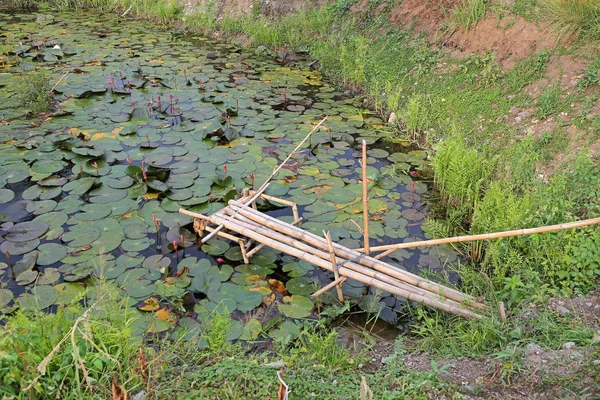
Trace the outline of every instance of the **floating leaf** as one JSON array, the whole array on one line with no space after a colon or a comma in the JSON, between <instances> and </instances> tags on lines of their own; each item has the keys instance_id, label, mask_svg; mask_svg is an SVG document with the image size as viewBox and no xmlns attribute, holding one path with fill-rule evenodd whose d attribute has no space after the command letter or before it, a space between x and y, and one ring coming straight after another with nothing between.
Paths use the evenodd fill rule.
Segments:
<instances>
[{"instance_id":1,"label":"floating leaf","mask_svg":"<svg viewBox=\"0 0 600 400\"><path fill-rule=\"evenodd\" d=\"M36 239L43 235L48 229L48 224L44 222L38 221L31 221L29 222L25 222L14 225L11 229L8 230L8 233L5 237L6 240L13 242L26 242L31 240Z\"/></svg>"},{"instance_id":2,"label":"floating leaf","mask_svg":"<svg viewBox=\"0 0 600 400\"><path fill-rule=\"evenodd\" d=\"M308 278L304 277L296 277L298 278L293 278L289 280L286 284L287 291L294 295L307 295L312 294L315 290L312 280Z\"/></svg>"},{"instance_id":3,"label":"floating leaf","mask_svg":"<svg viewBox=\"0 0 600 400\"><path fill-rule=\"evenodd\" d=\"M283 303L278 304L278 308L281 313L291 318L303 318L307 317L312 314L312 310L314 305L310 299L306 297L297 295L290 296L285 296L283 299Z\"/></svg>"}]
</instances>

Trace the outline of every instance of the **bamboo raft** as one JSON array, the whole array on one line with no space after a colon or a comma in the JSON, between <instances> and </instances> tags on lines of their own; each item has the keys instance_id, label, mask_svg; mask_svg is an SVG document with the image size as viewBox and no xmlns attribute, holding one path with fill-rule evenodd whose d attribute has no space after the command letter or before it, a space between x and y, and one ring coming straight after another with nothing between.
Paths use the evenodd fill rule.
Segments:
<instances>
[{"instance_id":1,"label":"bamboo raft","mask_svg":"<svg viewBox=\"0 0 600 400\"><path fill-rule=\"evenodd\" d=\"M264 194L271 180L326 119L326 117L309 132L309 133L256 191L244 190L240 199L230 201L226 207L210 215L205 215L180 209L179 212L194 218L194 228L203 243L216 236L238 243L244 261L247 265L255 253L266 246L305 261L334 273L334 281L312 294L315 297L335 287L338 299L343 302L342 284L347 279L352 279L412 301L468 318L482 318L489 314L491 308L480 300L459 291L421 277L380 260L385 256L398 249L526 235L574 228L591 225L600 224L600 218L596 218L557 225L503 232L404 243L373 247L369 246L368 216L367 165L366 142L362 142L362 182L364 226L364 249L350 249L332 242L329 232L323 232L323 237L301 229L300 224L302 220L295 202ZM293 223L287 223L258 211L256 202L259 198L269 202L291 207L293 216ZM500 301L499 310L501 317L505 320L505 309ZM383 252L371 257L370 252Z\"/></svg>"},{"instance_id":2,"label":"bamboo raft","mask_svg":"<svg viewBox=\"0 0 600 400\"><path fill-rule=\"evenodd\" d=\"M250 192L238 200L230 200L228 206L208 216L181 209L180 212L194 218L194 230L201 236L203 244L215 235L238 243L245 263L249 263L250 257L265 246L295 257L334 273L335 280L317 292L312 296L316 296L334 287L337 288L338 299L343 300L341 284L349 278L380 289L403 298L469 318L481 318L488 307L474 298L453 289L423 278L357 251L332 242L328 232L323 237L303 230L297 225L303 220L298 214L296 203L257 192ZM260 212L254 208L259 197L268 201L292 207L294 218L293 223L287 223Z\"/></svg>"}]
</instances>

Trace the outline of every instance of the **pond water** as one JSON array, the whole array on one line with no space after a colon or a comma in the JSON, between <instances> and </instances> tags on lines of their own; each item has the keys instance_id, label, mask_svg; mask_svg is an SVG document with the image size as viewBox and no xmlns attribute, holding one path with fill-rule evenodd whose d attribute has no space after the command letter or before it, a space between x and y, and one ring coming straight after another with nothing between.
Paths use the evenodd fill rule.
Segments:
<instances>
[{"instance_id":1,"label":"pond water","mask_svg":"<svg viewBox=\"0 0 600 400\"><path fill-rule=\"evenodd\" d=\"M228 310L234 318L230 338L254 339L260 334L281 338L295 330L299 318L314 317L336 302L333 291L313 301L309 295L332 280L331 275L305 262L263 248L245 266L237 245L216 238L201 246L192 229L190 218L177 212L180 207L205 214L215 212L244 188L261 185L273 170L325 115L329 116L323 127L275 178L266 193L298 202L303 219L302 228L320 235L327 229L334 240L350 248L362 247L362 215L359 152L362 139L368 143L369 204L372 245L426 238L422 228L430 185L417 177L427 162L427 153L384 142L394 132L375 115L330 85L301 56L290 63L266 48L244 48L160 30L145 24L87 12L80 14L1 14L0 54L0 288L0 312L10 312L17 307L49 309L73 301L94 275L112 279L130 296L141 317L135 327L140 331L159 332L178 327L199 327L211 312ZM406 302L347 279L343 289L358 310L377 314L391 324L399 324ZM396 251L389 259L409 270L426 275L443 272L458 259L448 247ZM56 107L41 118L29 118L20 106L23 88L35 68L45 72L55 90ZM292 212L264 203L261 210L290 222Z\"/></svg>"}]
</instances>

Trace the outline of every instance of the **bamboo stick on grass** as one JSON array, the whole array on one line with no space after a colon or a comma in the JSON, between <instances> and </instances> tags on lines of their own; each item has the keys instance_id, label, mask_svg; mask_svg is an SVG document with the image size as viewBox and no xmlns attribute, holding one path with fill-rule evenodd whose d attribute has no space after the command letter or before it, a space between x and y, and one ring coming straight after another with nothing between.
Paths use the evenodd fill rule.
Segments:
<instances>
[{"instance_id":1,"label":"bamboo stick on grass","mask_svg":"<svg viewBox=\"0 0 600 400\"><path fill-rule=\"evenodd\" d=\"M368 255L370 253L369 234L369 218L368 201L367 178L367 151L366 142L364 139L362 142L362 192L363 200L363 216L364 248L364 253Z\"/></svg>"},{"instance_id":2,"label":"bamboo stick on grass","mask_svg":"<svg viewBox=\"0 0 600 400\"><path fill-rule=\"evenodd\" d=\"M385 251L410 248L439 245L442 244L463 242L485 240L502 238L507 237L514 237L526 235L564 230L587 226L600 224L600 217L590 219L548 226L515 230L465 236L459 236L447 238L429 240L378 246L370 248L371 251ZM358 249L359 251L364 249Z\"/></svg>"}]
</instances>

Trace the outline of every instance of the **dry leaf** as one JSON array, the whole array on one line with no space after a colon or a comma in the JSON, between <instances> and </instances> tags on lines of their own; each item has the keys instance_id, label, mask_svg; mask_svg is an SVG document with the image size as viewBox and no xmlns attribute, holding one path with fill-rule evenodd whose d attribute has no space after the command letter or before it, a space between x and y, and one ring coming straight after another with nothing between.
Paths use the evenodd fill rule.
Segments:
<instances>
[{"instance_id":1,"label":"dry leaf","mask_svg":"<svg viewBox=\"0 0 600 400\"><path fill-rule=\"evenodd\" d=\"M123 386L117 383L117 380L116 375L113 375L112 382L112 400L127 400L127 393Z\"/></svg>"},{"instance_id":2,"label":"dry leaf","mask_svg":"<svg viewBox=\"0 0 600 400\"><path fill-rule=\"evenodd\" d=\"M287 294L287 291L284 285L281 281L274 279L269 279L269 283L273 291L283 295Z\"/></svg>"}]
</instances>

